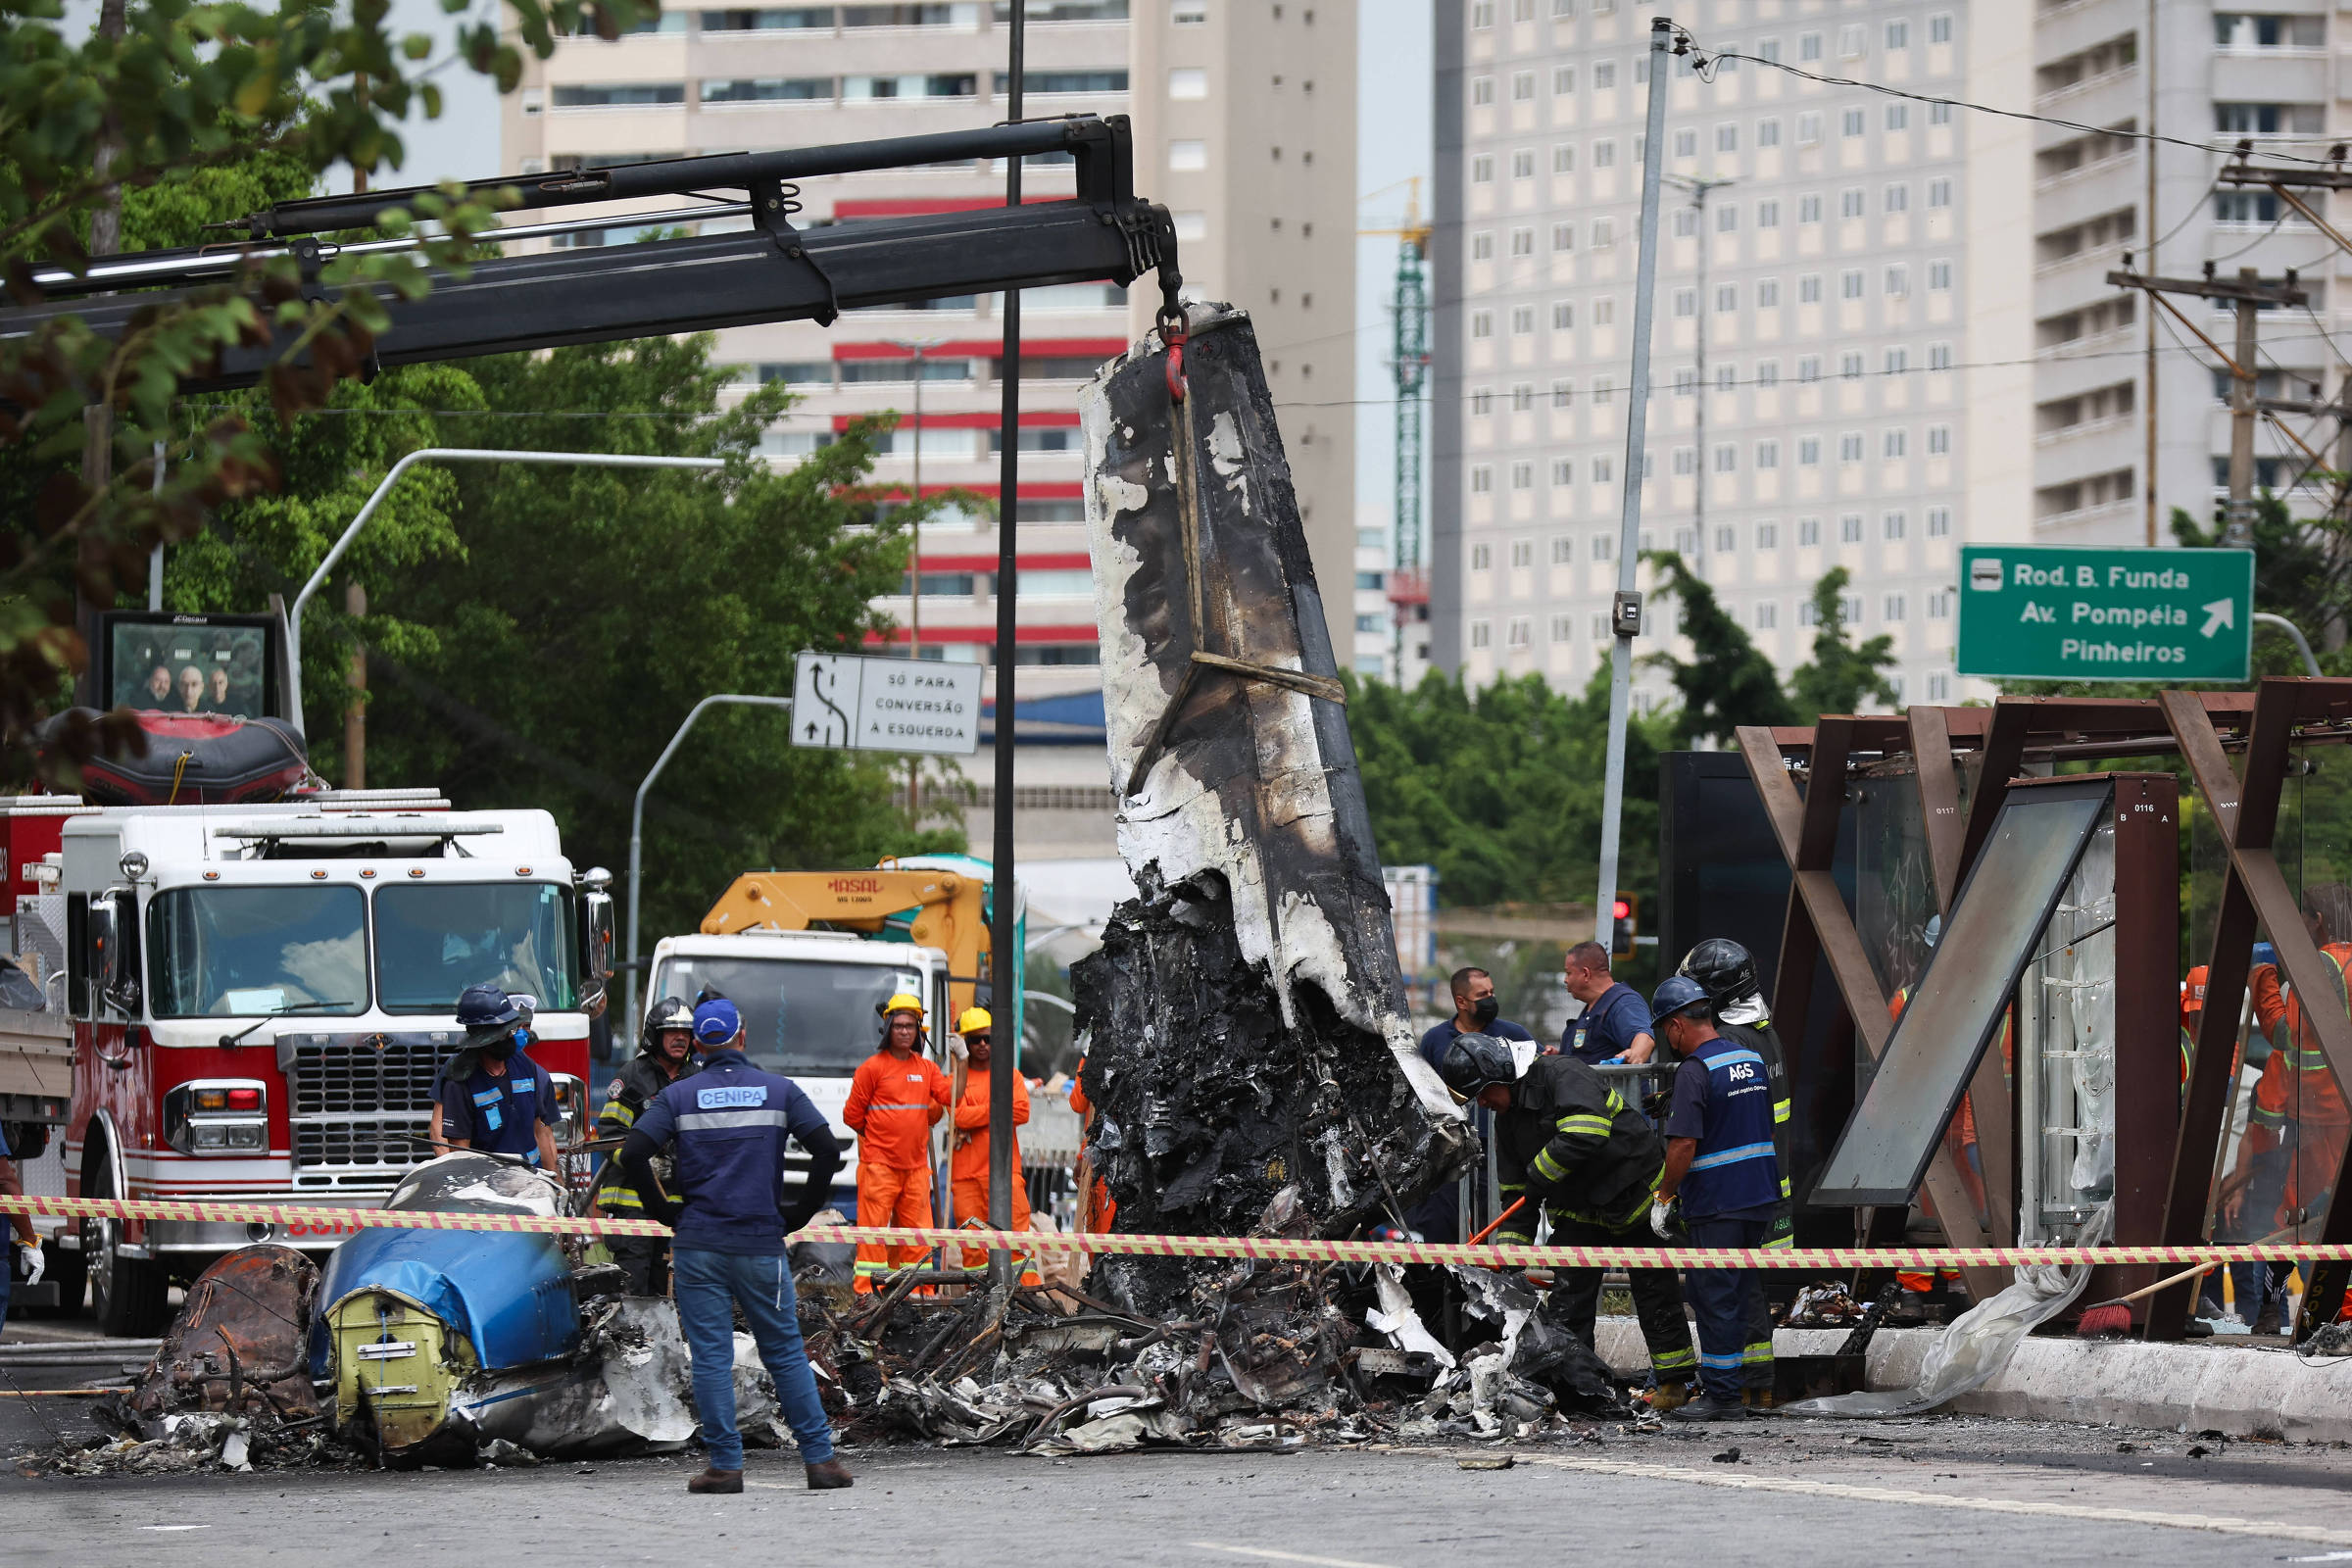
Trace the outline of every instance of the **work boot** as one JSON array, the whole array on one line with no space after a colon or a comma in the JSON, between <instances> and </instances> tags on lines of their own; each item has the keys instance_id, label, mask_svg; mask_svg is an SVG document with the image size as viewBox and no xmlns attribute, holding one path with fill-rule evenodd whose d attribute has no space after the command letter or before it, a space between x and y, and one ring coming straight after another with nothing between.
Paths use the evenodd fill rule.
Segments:
<instances>
[{"instance_id":1,"label":"work boot","mask_svg":"<svg viewBox=\"0 0 2352 1568\"><path fill-rule=\"evenodd\" d=\"M808 1490L831 1490L849 1488L854 1485L854 1476L838 1458L806 1465Z\"/></svg>"},{"instance_id":2,"label":"work boot","mask_svg":"<svg viewBox=\"0 0 2352 1568\"><path fill-rule=\"evenodd\" d=\"M1689 1402L1691 1397L1691 1385L1688 1382L1670 1382L1657 1385L1635 1395L1637 1402L1644 1404L1652 1411L1662 1413L1673 1411Z\"/></svg>"},{"instance_id":3,"label":"work boot","mask_svg":"<svg viewBox=\"0 0 2352 1568\"><path fill-rule=\"evenodd\" d=\"M1721 1420L1736 1421L1744 1420L1749 1412L1741 1402L1705 1394L1681 1405L1669 1413L1668 1418L1679 1421L1705 1422Z\"/></svg>"},{"instance_id":4,"label":"work boot","mask_svg":"<svg viewBox=\"0 0 2352 1568\"><path fill-rule=\"evenodd\" d=\"M744 1491L743 1472L739 1469L726 1470L708 1467L703 1473L690 1479L688 1483L688 1492L695 1494L738 1494Z\"/></svg>"}]
</instances>

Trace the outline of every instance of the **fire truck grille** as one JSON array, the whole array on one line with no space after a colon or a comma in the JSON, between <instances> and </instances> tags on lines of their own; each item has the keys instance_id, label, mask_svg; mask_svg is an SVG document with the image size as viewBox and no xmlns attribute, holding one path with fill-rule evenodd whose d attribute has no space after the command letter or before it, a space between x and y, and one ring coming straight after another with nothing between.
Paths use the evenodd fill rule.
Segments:
<instances>
[{"instance_id":1,"label":"fire truck grille","mask_svg":"<svg viewBox=\"0 0 2352 1568\"><path fill-rule=\"evenodd\" d=\"M434 1032L280 1036L277 1052L291 1094L290 1116L296 1168L309 1174L339 1167L360 1171L362 1181L380 1181L385 1173L404 1170L430 1155L427 1147L400 1134L423 1135L427 1126L437 1072L463 1043L460 1031ZM319 1174L297 1178L305 1185L318 1185Z\"/></svg>"},{"instance_id":2,"label":"fire truck grille","mask_svg":"<svg viewBox=\"0 0 2352 1568\"><path fill-rule=\"evenodd\" d=\"M294 1154L297 1168L333 1167L370 1167L387 1171L404 1171L429 1154L428 1147L418 1142L429 1125L424 1117L376 1120L341 1120L294 1126Z\"/></svg>"}]
</instances>

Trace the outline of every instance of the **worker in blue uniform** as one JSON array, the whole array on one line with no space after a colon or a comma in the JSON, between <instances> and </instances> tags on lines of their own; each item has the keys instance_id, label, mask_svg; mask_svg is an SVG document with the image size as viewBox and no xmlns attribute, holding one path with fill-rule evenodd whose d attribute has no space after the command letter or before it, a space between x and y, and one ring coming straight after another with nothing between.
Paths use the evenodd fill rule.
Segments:
<instances>
[{"instance_id":1,"label":"worker in blue uniform","mask_svg":"<svg viewBox=\"0 0 2352 1568\"><path fill-rule=\"evenodd\" d=\"M1676 1201L1692 1243L1705 1248L1755 1250L1764 1246L1781 1195L1770 1084L1765 1063L1756 1052L1718 1033L1705 988L1687 976L1668 977L1653 994L1650 1018L1656 1035L1680 1061L1663 1129L1668 1153L1650 1212L1652 1232L1667 1239ZM1762 1285L1759 1270L1736 1267L1687 1270L1684 1289L1696 1316L1702 1396L1671 1412L1671 1419L1690 1420L1740 1419L1748 1412L1741 1398L1746 1326Z\"/></svg>"},{"instance_id":2,"label":"worker in blue uniform","mask_svg":"<svg viewBox=\"0 0 2352 1568\"><path fill-rule=\"evenodd\" d=\"M824 1203L843 1153L824 1117L793 1081L752 1067L743 1050L743 1023L733 1002L714 998L694 1008L694 1038L703 1062L700 1073L673 1081L647 1104L628 1133L619 1156L654 1217L672 1227L672 1291L692 1358L695 1400L709 1456L708 1468L687 1484L693 1494L741 1494L744 1449L736 1422L733 1359L734 1310L741 1308L797 1441L810 1491L849 1487L853 1476L833 1455L831 1434L801 1337L785 1241ZM674 1143L677 1201L666 1200L651 1172L652 1159ZM799 1143L811 1161L805 1185L794 1193L785 1182L786 1139Z\"/></svg>"},{"instance_id":3,"label":"worker in blue uniform","mask_svg":"<svg viewBox=\"0 0 2352 1568\"><path fill-rule=\"evenodd\" d=\"M481 984L467 988L458 1002L457 1018L468 1033L441 1076L431 1133L437 1144L514 1157L560 1176L559 1156L553 1130L562 1117L552 1077L521 1049L528 1019L515 1001L497 985Z\"/></svg>"}]
</instances>

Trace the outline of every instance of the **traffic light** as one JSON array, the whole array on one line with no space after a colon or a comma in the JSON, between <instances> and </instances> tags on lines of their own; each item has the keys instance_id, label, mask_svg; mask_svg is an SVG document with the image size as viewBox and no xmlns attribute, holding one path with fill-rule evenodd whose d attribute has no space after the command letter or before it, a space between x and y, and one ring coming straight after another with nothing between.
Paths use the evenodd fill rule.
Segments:
<instances>
[{"instance_id":1,"label":"traffic light","mask_svg":"<svg viewBox=\"0 0 2352 1568\"><path fill-rule=\"evenodd\" d=\"M1613 918L1611 955L1614 959L1631 956L1635 947L1638 924L1638 900L1635 894L1620 891L1615 898L1612 910Z\"/></svg>"}]
</instances>

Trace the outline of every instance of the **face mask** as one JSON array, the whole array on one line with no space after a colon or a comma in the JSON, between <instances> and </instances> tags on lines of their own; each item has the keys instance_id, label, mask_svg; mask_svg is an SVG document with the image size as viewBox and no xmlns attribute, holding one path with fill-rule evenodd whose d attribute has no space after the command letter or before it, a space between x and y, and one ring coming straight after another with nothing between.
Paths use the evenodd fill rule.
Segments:
<instances>
[{"instance_id":1,"label":"face mask","mask_svg":"<svg viewBox=\"0 0 2352 1568\"><path fill-rule=\"evenodd\" d=\"M1499 1006L1496 999L1491 996L1477 1001L1472 1005L1472 1015L1478 1029L1482 1032L1498 1018Z\"/></svg>"},{"instance_id":2,"label":"face mask","mask_svg":"<svg viewBox=\"0 0 2352 1568\"><path fill-rule=\"evenodd\" d=\"M516 1044L512 1034L501 1036L497 1040L484 1044L480 1049L481 1055L491 1060L506 1061L513 1054Z\"/></svg>"}]
</instances>

